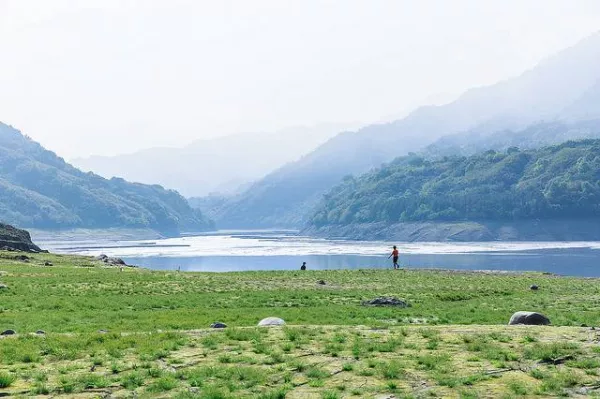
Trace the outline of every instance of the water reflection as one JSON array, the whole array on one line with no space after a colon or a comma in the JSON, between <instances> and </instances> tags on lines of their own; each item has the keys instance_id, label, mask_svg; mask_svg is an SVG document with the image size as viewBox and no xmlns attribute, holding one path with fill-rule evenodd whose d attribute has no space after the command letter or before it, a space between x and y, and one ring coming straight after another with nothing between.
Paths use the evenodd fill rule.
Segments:
<instances>
[{"instance_id":1,"label":"water reflection","mask_svg":"<svg viewBox=\"0 0 600 399\"><path fill-rule=\"evenodd\" d=\"M438 254L402 254L400 263L403 267L418 268L439 268L463 270L489 270L549 272L554 274L594 277L600 277L600 251L587 248L567 248L563 249L547 249L530 251L502 253ZM299 270L303 260L307 262L308 270L352 269L371 268L377 269L392 268L391 260L384 256L338 255L307 255L305 256L209 256L187 257L125 257L126 262L154 269L175 270L180 267L182 271L205 271L216 272L262 270Z\"/></svg>"}]
</instances>

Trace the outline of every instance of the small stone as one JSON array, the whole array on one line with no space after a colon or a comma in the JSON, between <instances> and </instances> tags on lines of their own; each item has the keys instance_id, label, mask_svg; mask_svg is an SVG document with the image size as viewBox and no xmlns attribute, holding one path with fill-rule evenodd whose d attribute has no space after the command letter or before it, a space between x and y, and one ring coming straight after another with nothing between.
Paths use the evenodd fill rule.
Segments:
<instances>
[{"instance_id":1,"label":"small stone","mask_svg":"<svg viewBox=\"0 0 600 399\"><path fill-rule=\"evenodd\" d=\"M586 324L581 324L581 327L585 327L584 328L589 326Z\"/></svg>"},{"instance_id":2,"label":"small stone","mask_svg":"<svg viewBox=\"0 0 600 399\"><path fill-rule=\"evenodd\" d=\"M538 286L534 284L535 285L531 285L530 288L532 290L538 290L539 288Z\"/></svg>"},{"instance_id":3,"label":"small stone","mask_svg":"<svg viewBox=\"0 0 600 399\"><path fill-rule=\"evenodd\" d=\"M215 322L210 325L210 328L220 329L225 328L227 328L227 325L223 323L219 322Z\"/></svg>"},{"instance_id":4,"label":"small stone","mask_svg":"<svg viewBox=\"0 0 600 399\"><path fill-rule=\"evenodd\" d=\"M46 261L44 264L44 266L53 266L53 263L49 261Z\"/></svg>"},{"instance_id":5,"label":"small stone","mask_svg":"<svg viewBox=\"0 0 600 399\"><path fill-rule=\"evenodd\" d=\"M326 285L326 282L323 280L319 280L318 279L317 284L322 285Z\"/></svg>"},{"instance_id":6,"label":"small stone","mask_svg":"<svg viewBox=\"0 0 600 399\"><path fill-rule=\"evenodd\" d=\"M37 330L35 333L35 334L40 335L44 335L46 334L45 331L41 330Z\"/></svg>"},{"instance_id":7,"label":"small stone","mask_svg":"<svg viewBox=\"0 0 600 399\"><path fill-rule=\"evenodd\" d=\"M283 319L274 317L269 317L262 320L258 323L258 326L280 326L285 325L285 321Z\"/></svg>"},{"instance_id":8,"label":"small stone","mask_svg":"<svg viewBox=\"0 0 600 399\"><path fill-rule=\"evenodd\" d=\"M108 330L98 330L98 333L103 334L109 333L108 332Z\"/></svg>"},{"instance_id":9,"label":"small stone","mask_svg":"<svg viewBox=\"0 0 600 399\"><path fill-rule=\"evenodd\" d=\"M529 325L547 325L551 324L549 319L541 313L533 312L519 311L512 315L508 324L511 325L516 325L520 324Z\"/></svg>"},{"instance_id":10,"label":"small stone","mask_svg":"<svg viewBox=\"0 0 600 399\"><path fill-rule=\"evenodd\" d=\"M14 335L17 333L14 330L10 329L3 331L0 335L5 336L10 335Z\"/></svg>"},{"instance_id":11,"label":"small stone","mask_svg":"<svg viewBox=\"0 0 600 399\"><path fill-rule=\"evenodd\" d=\"M8 286L4 284L0 284L0 290L8 289Z\"/></svg>"}]
</instances>

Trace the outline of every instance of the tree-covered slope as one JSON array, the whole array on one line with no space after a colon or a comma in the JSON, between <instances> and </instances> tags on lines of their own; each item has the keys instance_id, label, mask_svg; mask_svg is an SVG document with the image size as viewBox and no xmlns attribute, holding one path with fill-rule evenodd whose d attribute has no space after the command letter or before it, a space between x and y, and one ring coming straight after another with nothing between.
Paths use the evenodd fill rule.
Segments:
<instances>
[{"instance_id":1,"label":"tree-covered slope","mask_svg":"<svg viewBox=\"0 0 600 399\"><path fill-rule=\"evenodd\" d=\"M390 164L358 178L348 178L340 185L332 189L324 198L310 220L310 225L318 226L381 222L391 223L419 221L494 221L548 219L592 219L600 217L600 139L569 142L537 150L521 151L514 147L504 152L489 151L468 157L461 156L447 157L433 162L416 155L399 158Z\"/></svg>"},{"instance_id":2,"label":"tree-covered slope","mask_svg":"<svg viewBox=\"0 0 600 399\"><path fill-rule=\"evenodd\" d=\"M176 232L182 229L201 230L209 228L210 224L199 211L192 209L184 198L175 191L165 189L160 186L129 183L122 179L116 178L108 180L91 173L84 173L68 164L64 160L10 126L0 123L0 220L23 227L50 228L84 227L89 228L120 227L144 227L170 233Z\"/></svg>"}]
</instances>

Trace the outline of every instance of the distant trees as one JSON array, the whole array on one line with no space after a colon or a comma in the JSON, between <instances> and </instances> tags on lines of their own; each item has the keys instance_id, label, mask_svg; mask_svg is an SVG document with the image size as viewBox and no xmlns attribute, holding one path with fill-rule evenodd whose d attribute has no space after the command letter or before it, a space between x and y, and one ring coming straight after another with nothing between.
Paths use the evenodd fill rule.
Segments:
<instances>
[{"instance_id":1,"label":"distant trees","mask_svg":"<svg viewBox=\"0 0 600 399\"><path fill-rule=\"evenodd\" d=\"M513 146L502 152L491 150L468 157L446 156L438 160L429 160L415 154L399 158L382 168L355 179L348 179L326 194L309 221L314 226L374 222L424 221L503 220L557 218L581 218L600 217L600 140L585 140L576 142L572 141L538 150L522 151Z\"/></svg>"}]
</instances>

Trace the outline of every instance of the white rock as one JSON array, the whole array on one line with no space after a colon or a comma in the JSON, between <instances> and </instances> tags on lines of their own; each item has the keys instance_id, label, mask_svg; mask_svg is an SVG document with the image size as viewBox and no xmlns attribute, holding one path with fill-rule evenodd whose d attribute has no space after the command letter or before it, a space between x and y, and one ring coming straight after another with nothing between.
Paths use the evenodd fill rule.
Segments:
<instances>
[{"instance_id":1,"label":"white rock","mask_svg":"<svg viewBox=\"0 0 600 399\"><path fill-rule=\"evenodd\" d=\"M258 323L258 326L278 326L285 325L285 321L283 319L274 317L269 317L262 320Z\"/></svg>"}]
</instances>

